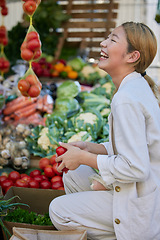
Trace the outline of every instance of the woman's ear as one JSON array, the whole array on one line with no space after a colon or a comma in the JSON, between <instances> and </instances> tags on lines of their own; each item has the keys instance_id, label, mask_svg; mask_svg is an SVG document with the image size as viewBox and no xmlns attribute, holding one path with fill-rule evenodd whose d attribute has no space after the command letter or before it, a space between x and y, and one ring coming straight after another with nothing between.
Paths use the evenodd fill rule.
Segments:
<instances>
[{"instance_id":1,"label":"woman's ear","mask_svg":"<svg viewBox=\"0 0 160 240\"><path fill-rule=\"evenodd\" d=\"M131 53L129 53L129 57L127 62L129 63L133 63L137 61L140 57L140 52L136 50Z\"/></svg>"}]
</instances>

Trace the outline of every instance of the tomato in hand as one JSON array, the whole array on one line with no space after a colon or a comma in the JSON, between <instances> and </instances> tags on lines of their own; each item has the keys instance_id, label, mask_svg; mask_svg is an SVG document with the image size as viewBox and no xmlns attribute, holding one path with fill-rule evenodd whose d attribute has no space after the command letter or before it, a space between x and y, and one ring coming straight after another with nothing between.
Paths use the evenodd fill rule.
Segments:
<instances>
[{"instance_id":1,"label":"tomato in hand","mask_svg":"<svg viewBox=\"0 0 160 240\"><path fill-rule=\"evenodd\" d=\"M8 178L9 179L13 181L14 182L16 182L16 180L21 178L21 176L19 172L17 171L13 171L9 173Z\"/></svg>"},{"instance_id":2,"label":"tomato in hand","mask_svg":"<svg viewBox=\"0 0 160 240\"><path fill-rule=\"evenodd\" d=\"M57 168L58 164L59 163L54 163L52 167L55 174L56 175L62 176L60 175L64 174L62 172L58 172Z\"/></svg>"},{"instance_id":3,"label":"tomato in hand","mask_svg":"<svg viewBox=\"0 0 160 240\"><path fill-rule=\"evenodd\" d=\"M60 156L64 154L67 150L67 149L61 146L59 146L56 150L57 155ZM62 169L62 173L63 172L67 173L69 169L65 167ZM58 162L58 167L61 163L62 162Z\"/></svg>"},{"instance_id":4,"label":"tomato in hand","mask_svg":"<svg viewBox=\"0 0 160 240\"><path fill-rule=\"evenodd\" d=\"M59 146L56 150L57 155L59 156L63 154L67 151L67 149L61 146Z\"/></svg>"}]
</instances>

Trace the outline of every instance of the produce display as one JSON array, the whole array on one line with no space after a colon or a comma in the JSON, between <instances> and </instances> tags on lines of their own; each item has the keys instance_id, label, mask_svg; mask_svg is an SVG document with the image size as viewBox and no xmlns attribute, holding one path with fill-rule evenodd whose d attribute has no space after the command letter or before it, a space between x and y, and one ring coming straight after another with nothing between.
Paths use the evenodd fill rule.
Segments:
<instances>
[{"instance_id":1,"label":"produce display","mask_svg":"<svg viewBox=\"0 0 160 240\"><path fill-rule=\"evenodd\" d=\"M41 158L39 162L39 168L33 169L29 169L25 172L21 173L20 172L15 170L11 171L7 174L2 174L0 177L0 185L2 189L4 196L11 186L22 187L28 188L32 188L51 189L64 190L64 187L62 177L63 172L58 172L57 169L57 164L55 161L56 155L54 155L49 158L45 157L46 158Z\"/></svg>"},{"instance_id":2,"label":"produce display","mask_svg":"<svg viewBox=\"0 0 160 240\"><path fill-rule=\"evenodd\" d=\"M26 139L30 153L36 156L44 157L49 156L55 154L56 149L59 145L58 142L69 142L79 140L99 142L107 140L109 135L108 122L107 118L110 112L110 104L112 93L114 89L113 85L110 79L103 77L101 86L94 88L91 92L85 91L81 91L81 89L76 81L67 80L58 86L57 91L57 97L55 100L54 107L51 114L46 114L45 126L39 125L35 126L32 130L32 135L27 137Z\"/></svg>"},{"instance_id":3,"label":"produce display","mask_svg":"<svg viewBox=\"0 0 160 240\"><path fill-rule=\"evenodd\" d=\"M74 57L70 60L68 60L60 59L55 62L52 56L46 54L42 54L41 58L37 61L36 62L32 62L32 67L34 71L39 78L46 78L55 79L60 78L66 80L70 79L73 80L78 80L81 84L85 84L93 86L95 84L102 78L106 76L106 72L98 68L97 64L94 64L86 63L82 58L78 57Z\"/></svg>"}]
</instances>

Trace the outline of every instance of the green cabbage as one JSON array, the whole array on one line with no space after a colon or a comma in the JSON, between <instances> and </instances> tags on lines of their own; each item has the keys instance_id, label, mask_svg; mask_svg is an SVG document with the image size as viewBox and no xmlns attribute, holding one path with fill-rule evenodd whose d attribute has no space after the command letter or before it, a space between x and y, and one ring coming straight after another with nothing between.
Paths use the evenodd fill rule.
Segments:
<instances>
[{"instance_id":1,"label":"green cabbage","mask_svg":"<svg viewBox=\"0 0 160 240\"><path fill-rule=\"evenodd\" d=\"M71 66L73 70L78 71L78 72L82 70L82 69L86 63L84 62L82 58L78 57L77 57L73 59L68 61L67 64L67 65Z\"/></svg>"},{"instance_id":2,"label":"green cabbage","mask_svg":"<svg viewBox=\"0 0 160 240\"><path fill-rule=\"evenodd\" d=\"M57 92L57 97L60 98L73 98L77 96L81 90L80 83L77 81L68 80L64 82L58 87Z\"/></svg>"}]
</instances>

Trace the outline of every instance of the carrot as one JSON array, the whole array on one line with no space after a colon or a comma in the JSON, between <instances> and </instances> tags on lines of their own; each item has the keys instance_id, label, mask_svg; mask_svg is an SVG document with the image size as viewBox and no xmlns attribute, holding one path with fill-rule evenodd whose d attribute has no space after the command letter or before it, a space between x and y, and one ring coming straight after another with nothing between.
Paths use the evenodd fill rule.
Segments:
<instances>
[{"instance_id":1,"label":"carrot","mask_svg":"<svg viewBox=\"0 0 160 240\"><path fill-rule=\"evenodd\" d=\"M16 120L23 118L25 118L36 112L36 103L33 104L28 106L18 111L16 111L14 115L15 115L14 118Z\"/></svg>"},{"instance_id":2,"label":"carrot","mask_svg":"<svg viewBox=\"0 0 160 240\"><path fill-rule=\"evenodd\" d=\"M7 107L14 105L21 102L22 100L23 102L26 98L27 100L27 98L23 96L20 96L15 99L7 103L6 106Z\"/></svg>"},{"instance_id":3,"label":"carrot","mask_svg":"<svg viewBox=\"0 0 160 240\"><path fill-rule=\"evenodd\" d=\"M29 105L36 101L36 99L32 98L23 98L20 102L14 105L13 103L12 105L5 108L4 107L3 114L6 115L10 115L10 114L15 112L16 110L20 109L25 106Z\"/></svg>"},{"instance_id":4,"label":"carrot","mask_svg":"<svg viewBox=\"0 0 160 240\"><path fill-rule=\"evenodd\" d=\"M37 100L37 109L42 110L43 108L43 97L39 96L39 98Z\"/></svg>"}]
</instances>

